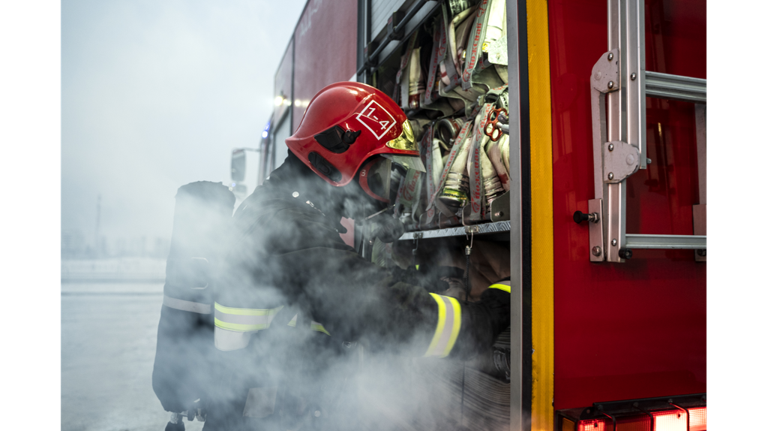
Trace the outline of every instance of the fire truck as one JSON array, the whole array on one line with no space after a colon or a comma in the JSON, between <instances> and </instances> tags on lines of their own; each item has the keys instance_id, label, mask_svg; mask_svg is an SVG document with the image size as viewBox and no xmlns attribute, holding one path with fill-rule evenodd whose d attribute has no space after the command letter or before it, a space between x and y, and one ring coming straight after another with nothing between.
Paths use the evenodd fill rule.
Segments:
<instances>
[{"instance_id":1,"label":"fire truck","mask_svg":"<svg viewBox=\"0 0 768 431\"><path fill-rule=\"evenodd\" d=\"M465 273L484 255L486 267L502 255L513 284L510 329L484 357L472 363L447 365L434 372L449 383L435 393L461 392L441 405L450 422L430 424L433 429L584 430L706 430L706 3L702 0L338 0L308 0L274 76L274 111L261 137L257 184L288 155L284 141L297 128L312 97L327 84L348 80L368 83L390 94L404 109L420 141L427 175L403 174L395 214L405 220L408 231L390 248L369 244L360 225L348 239L368 260L403 249L413 253L406 265L437 265L446 253L459 264L466 257ZM431 426L400 418L402 429L425 429ZM240 171L245 152L235 154ZM457 162L466 147L466 162Z\"/></svg>"}]
</instances>

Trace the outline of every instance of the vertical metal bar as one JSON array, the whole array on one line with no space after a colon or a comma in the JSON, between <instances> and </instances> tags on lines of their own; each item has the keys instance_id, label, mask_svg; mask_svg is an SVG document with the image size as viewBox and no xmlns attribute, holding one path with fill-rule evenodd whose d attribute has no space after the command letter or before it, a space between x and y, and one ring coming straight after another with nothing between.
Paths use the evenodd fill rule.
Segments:
<instances>
[{"instance_id":1,"label":"vertical metal bar","mask_svg":"<svg viewBox=\"0 0 768 431\"><path fill-rule=\"evenodd\" d=\"M604 199L606 215L606 223L604 223L606 250L605 255L608 262L623 262L618 253L626 241L625 232L625 213L624 209L626 206L625 180L620 183L616 184L607 184L608 190L606 194L607 199Z\"/></svg>"},{"instance_id":2,"label":"vertical metal bar","mask_svg":"<svg viewBox=\"0 0 768 431\"><path fill-rule=\"evenodd\" d=\"M706 193L707 189L706 184L706 177L707 171L706 166L707 162L706 149L706 104L698 103L695 106L695 115L698 168L699 196L699 204L706 204Z\"/></svg>"},{"instance_id":3,"label":"vertical metal bar","mask_svg":"<svg viewBox=\"0 0 768 431\"><path fill-rule=\"evenodd\" d=\"M627 0L609 0L609 23L608 28L609 32L608 36L609 44L608 50L618 49L620 57L620 82L627 65L626 61L625 42L626 32L624 31L625 23L623 19ZM608 141L621 141L626 142L626 133L625 126L626 122L624 118L626 111L626 89L624 83L621 82L613 84L621 89L607 94L608 106L607 112L608 124Z\"/></svg>"},{"instance_id":4,"label":"vertical metal bar","mask_svg":"<svg viewBox=\"0 0 768 431\"><path fill-rule=\"evenodd\" d=\"M509 131L510 203L509 211L510 217L510 272L512 276L510 338L511 353L510 358L510 430L523 430L523 365L522 361L523 341L523 299L522 294L523 278L523 232L521 158L520 77L518 23L518 0L507 0L506 5L508 60Z\"/></svg>"},{"instance_id":5,"label":"vertical metal bar","mask_svg":"<svg viewBox=\"0 0 768 431\"><path fill-rule=\"evenodd\" d=\"M644 0L627 0L624 18L625 39L624 52L621 59L626 60L626 67L622 67L622 91L626 91L626 122L627 138L626 142L637 147L639 151L640 163L640 169L646 169L646 152L645 132L646 102L644 86L645 74L644 7Z\"/></svg>"},{"instance_id":6,"label":"vertical metal bar","mask_svg":"<svg viewBox=\"0 0 768 431\"><path fill-rule=\"evenodd\" d=\"M607 141L620 141L627 142L626 120L627 112L627 91L624 77L627 69L627 22L625 18L627 14L627 3L631 0L608 0L608 50L618 49L620 58L620 82L615 84L621 90L608 93L606 97L608 102L607 115ZM618 252L625 241L625 182L617 184L603 183L604 223L605 255L607 262L621 262ZM602 171L600 177L602 182Z\"/></svg>"},{"instance_id":7,"label":"vertical metal bar","mask_svg":"<svg viewBox=\"0 0 768 431\"><path fill-rule=\"evenodd\" d=\"M592 132L593 140L593 163L594 177L595 199L604 199L603 168L603 158L602 151L603 143L607 142L606 129L606 117L605 102L606 96L595 88L591 88L591 98L592 120L593 128ZM599 122L594 120L599 118Z\"/></svg>"}]
</instances>

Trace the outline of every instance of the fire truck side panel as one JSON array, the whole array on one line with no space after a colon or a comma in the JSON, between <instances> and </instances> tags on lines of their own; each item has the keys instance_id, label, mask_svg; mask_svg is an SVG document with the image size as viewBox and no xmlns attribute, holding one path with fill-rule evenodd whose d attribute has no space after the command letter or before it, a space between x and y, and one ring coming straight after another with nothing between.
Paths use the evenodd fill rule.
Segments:
<instances>
[{"instance_id":1,"label":"fire truck side panel","mask_svg":"<svg viewBox=\"0 0 768 431\"><path fill-rule=\"evenodd\" d=\"M272 127L273 131L279 124L283 120L283 116L288 112L292 98L292 84L293 62L293 38L289 42L275 76L274 89L274 93L273 97L276 102ZM276 105L279 97L283 101L278 105Z\"/></svg>"},{"instance_id":2,"label":"fire truck side panel","mask_svg":"<svg viewBox=\"0 0 768 431\"><path fill-rule=\"evenodd\" d=\"M554 410L590 406L593 402L706 392L706 263L695 263L693 250L634 250L634 257L621 264L590 263L588 226L575 224L571 216L576 210L587 211L587 200L594 198L590 74L595 61L607 50L607 3L582 0L549 0L549 32L552 99L554 247L555 367ZM627 233L692 235L692 205L698 204L696 135L693 104L647 98L647 147L651 165L629 177L627 191ZM702 78L706 78L706 2L689 0L646 0L646 70Z\"/></svg>"},{"instance_id":3,"label":"fire truck side panel","mask_svg":"<svg viewBox=\"0 0 768 431\"><path fill-rule=\"evenodd\" d=\"M311 98L320 90L331 83L348 80L356 73L357 15L357 0L309 0L296 28L294 35L295 50L294 73L293 132L297 129Z\"/></svg>"}]
</instances>

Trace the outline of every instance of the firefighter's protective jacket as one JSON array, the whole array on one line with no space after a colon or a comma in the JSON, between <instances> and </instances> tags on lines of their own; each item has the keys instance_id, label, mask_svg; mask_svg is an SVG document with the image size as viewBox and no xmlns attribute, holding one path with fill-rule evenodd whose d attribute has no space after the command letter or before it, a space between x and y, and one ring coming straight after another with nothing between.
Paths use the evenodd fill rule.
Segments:
<instances>
[{"instance_id":1,"label":"firefighter's protective jacket","mask_svg":"<svg viewBox=\"0 0 768 431\"><path fill-rule=\"evenodd\" d=\"M291 403L282 388L298 384L316 391L309 383L325 369L346 343L364 339L372 351L381 350L415 356L440 357L463 355L462 350L474 350L477 342L490 346L496 334L471 335L461 329L484 317L459 303L456 299L431 293L420 287L399 282L386 270L363 259L339 237L338 218L323 213L332 209L323 205L324 193L312 179L317 176L291 155L285 163L239 207L234 217L234 231L231 248L218 280L214 308L214 338L219 359L217 368L219 388L213 394L213 420L229 424L216 429L235 429L242 425L236 417L273 419L280 414L274 407Z\"/></svg>"}]
</instances>

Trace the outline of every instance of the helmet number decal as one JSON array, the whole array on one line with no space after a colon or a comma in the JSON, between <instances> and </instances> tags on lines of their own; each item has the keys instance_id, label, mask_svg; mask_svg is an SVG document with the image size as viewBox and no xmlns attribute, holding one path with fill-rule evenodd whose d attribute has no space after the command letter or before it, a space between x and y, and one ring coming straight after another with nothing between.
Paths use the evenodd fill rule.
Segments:
<instances>
[{"instance_id":1,"label":"helmet number decal","mask_svg":"<svg viewBox=\"0 0 768 431\"><path fill-rule=\"evenodd\" d=\"M395 124L395 120L393 116L379 104L373 100L357 115L356 119L364 125L377 139L381 139Z\"/></svg>"}]
</instances>

